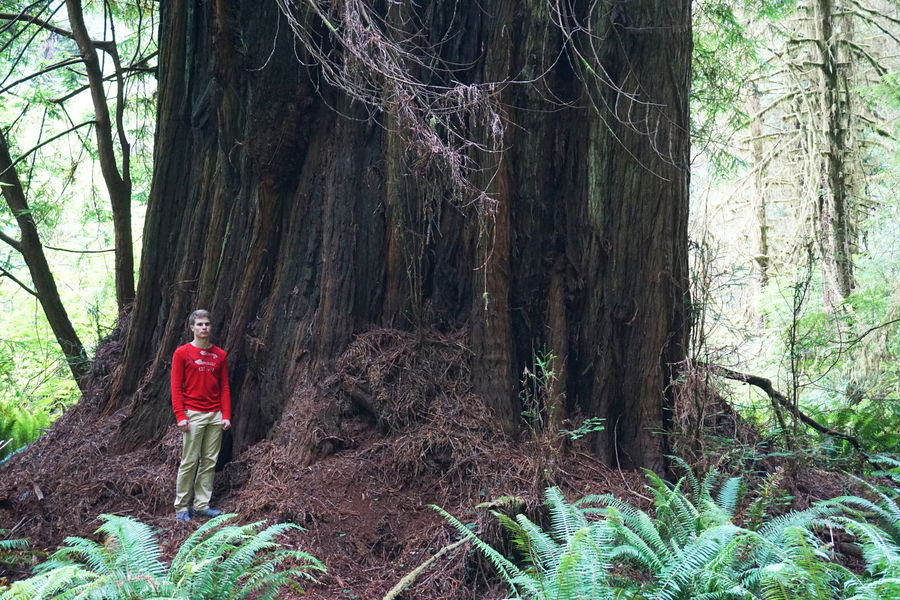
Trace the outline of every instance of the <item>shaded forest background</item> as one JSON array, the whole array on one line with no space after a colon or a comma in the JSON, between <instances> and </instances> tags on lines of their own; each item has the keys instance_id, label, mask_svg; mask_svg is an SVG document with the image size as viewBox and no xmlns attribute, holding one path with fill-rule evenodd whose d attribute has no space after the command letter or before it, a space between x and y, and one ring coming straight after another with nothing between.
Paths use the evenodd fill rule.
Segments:
<instances>
[{"instance_id":1,"label":"shaded forest background","mask_svg":"<svg viewBox=\"0 0 900 600\"><path fill-rule=\"evenodd\" d=\"M571 494L607 491L641 495L635 466L669 474L675 454L695 468L789 470L785 493L798 505L827 493L823 471L891 472L898 428L898 117L900 113L900 9L886 1L637 2L630 4L483 3L479 11L350 1L207 6L186 2L68 2L0 3L2 174L0 298L4 308L0 357L0 458L24 447L81 398L47 435L7 463L17 480L0 494L0 509L23 520L9 525L56 544L73 518L82 533L99 511L124 507L153 519L165 513L177 444L168 409L167 364L175 345L186 341L184 316L199 304L213 310L216 337L230 354L236 427L224 450L216 494L244 514L294 520L312 528L318 546L339 557L351 547L364 557L348 571L376 568L385 583L403 572L402 563L449 535L421 505L433 501L464 512L477 500L517 494L535 501L544 486L563 483ZM455 578L429 584L453 593L472 583L461 560ZM328 491L298 499L296 489Z\"/></svg>"}]
</instances>

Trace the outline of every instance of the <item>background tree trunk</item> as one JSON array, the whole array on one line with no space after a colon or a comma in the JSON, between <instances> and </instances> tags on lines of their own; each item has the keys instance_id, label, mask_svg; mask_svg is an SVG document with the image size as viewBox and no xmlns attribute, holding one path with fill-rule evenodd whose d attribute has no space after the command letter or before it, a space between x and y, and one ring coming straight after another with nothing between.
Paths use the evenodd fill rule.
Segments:
<instances>
[{"instance_id":1,"label":"background tree trunk","mask_svg":"<svg viewBox=\"0 0 900 600\"><path fill-rule=\"evenodd\" d=\"M28 290L36 295L76 383L83 391L89 364L84 347L73 326L63 305L52 273L45 255L34 219L9 151L9 145L2 130L0 130L0 190L19 227L21 237L17 240L0 232L0 237L22 255L28 267L35 290Z\"/></svg>"},{"instance_id":2,"label":"background tree trunk","mask_svg":"<svg viewBox=\"0 0 900 600\"><path fill-rule=\"evenodd\" d=\"M115 242L115 284L117 305L120 312L126 309L135 298L131 210L131 200L132 184L130 172L130 147L125 134L123 118L124 106L124 81L116 41L98 43L91 39L86 28L81 0L66 0L67 11L72 29L72 36L79 48L86 72L95 114L95 129L99 162L109 197L112 211ZM100 47L111 57L116 74L116 107L115 124L121 158L121 172L117 162L113 141L113 124L111 119L104 86L104 78L97 53Z\"/></svg>"},{"instance_id":3,"label":"background tree trunk","mask_svg":"<svg viewBox=\"0 0 900 600\"><path fill-rule=\"evenodd\" d=\"M850 184L848 161L849 151L846 141L850 126L848 115L847 72L842 73L839 58L843 53L839 42L840 32L834 22L845 18L836 14L842 9L831 0L815 0L812 7L814 38L817 48L815 60L819 68L819 100L821 109L822 155L822 177L816 213L818 217L818 238L822 261L823 281L827 306L832 306L848 296L854 287L851 235ZM844 72L849 64L848 58L844 56Z\"/></svg>"},{"instance_id":4,"label":"background tree trunk","mask_svg":"<svg viewBox=\"0 0 900 600\"><path fill-rule=\"evenodd\" d=\"M754 84L748 99L748 107L753 119L750 124L751 144L751 155L755 169L753 175L753 180L751 206L751 238L754 251L753 266L756 291L758 296L769 281L769 262L766 174L762 124L760 114L761 110L760 93Z\"/></svg>"},{"instance_id":5,"label":"background tree trunk","mask_svg":"<svg viewBox=\"0 0 900 600\"><path fill-rule=\"evenodd\" d=\"M373 119L344 94L320 81L318 69L302 65L274 3L175 0L161 4L159 114L153 187L148 206L137 296L121 365L108 400L107 409L132 406L119 437L126 444L154 439L170 421L168 370L173 348L187 340L186 315L197 306L212 310L215 337L229 354L234 406L234 439L236 451L268 434L298 381L326 374L355 332L374 326L468 330L476 387L494 411L498 428L512 433L520 423L517 377L539 351L555 353L565 391L554 390L566 412L605 417L608 428L594 440L597 450L613 462L662 469L668 397L675 364L684 358L687 327L688 102L691 41L689 0L639 0L577 4L571 15L601 34L568 41L554 22L553 4L538 0L432 4L414 11L441 58L457 67L452 77L463 84L517 79L499 91L507 122L502 155L477 156L485 168L480 183L498 203L494 219L482 219L452 203L437 181L411 178L403 157L406 147L389 111ZM573 52L587 52L591 42L594 65L586 68Z\"/></svg>"}]
</instances>

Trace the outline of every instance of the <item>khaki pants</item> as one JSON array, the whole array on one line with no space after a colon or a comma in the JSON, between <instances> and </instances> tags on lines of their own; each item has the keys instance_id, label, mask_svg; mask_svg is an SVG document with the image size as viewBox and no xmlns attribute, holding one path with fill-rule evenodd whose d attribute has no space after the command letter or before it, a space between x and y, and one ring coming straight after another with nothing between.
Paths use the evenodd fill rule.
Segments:
<instances>
[{"instance_id":1,"label":"khaki pants","mask_svg":"<svg viewBox=\"0 0 900 600\"><path fill-rule=\"evenodd\" d=\"M198 510L208 509L213 485L214 471L221 445L222 435L222 412L208 413L186 410L191 431L183 433L183 452L176 483L175 512L189 510L190 496L193 491L193 509Z\"/></svg>"}]
</instances>

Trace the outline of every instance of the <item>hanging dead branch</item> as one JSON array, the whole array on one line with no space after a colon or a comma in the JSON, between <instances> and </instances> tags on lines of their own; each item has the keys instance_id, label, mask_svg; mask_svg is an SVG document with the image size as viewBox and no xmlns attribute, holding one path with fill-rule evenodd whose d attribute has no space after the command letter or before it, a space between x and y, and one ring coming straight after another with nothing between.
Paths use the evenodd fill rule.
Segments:
<instances>
[{"instance_id":1,"label":"hanging dead branch","mask_svg":"<svg viewBox=\"0 0 900 600\"><path fill-rule=\"evenodd\" d=\"M398 7L387 18L377 14L362 0L276 0L296 39L320 70L326 81L366 107L373 116L386 113L385 126L394 127L409 148L407 159L413 172L419 175L442 177L462 207L474 206L479 215L493 215L496 203L481 187L473 183L474 175L481 167L472 156L478 153L499 154L503 143L504 125L498 96L506 81L464 85L455 78L453 67L442 63L435 49L426 44L424 33Z\"/></svg>"},{"instance_id":2,"label":"hanging dead branch","mask_svg":"<svg viewBox=\"0 0 900 600\"><path fill-rule=\"evenodd\" d=\"M604 56L608 54L607 37L622 39L630 35L653 33L654 25L631 22L632 15L626 15L627 10L618 5L595 2L579 13L574 3L557 0L546 0L551 21L563 34L567 50L572 56L574 70L589 92L587 98L613 134L612 122L618 123L645 138L659 158L668 164L677 165L679 153L676 141L683 137L683 128L673 120L673 107L654 101L646 88L641 74L628 67L622 73L612 74L605 66ZM660 177L650 166L645 164L646 169ZM686 29L678 34L691 35Z\"/></svg>"}]
</instances>

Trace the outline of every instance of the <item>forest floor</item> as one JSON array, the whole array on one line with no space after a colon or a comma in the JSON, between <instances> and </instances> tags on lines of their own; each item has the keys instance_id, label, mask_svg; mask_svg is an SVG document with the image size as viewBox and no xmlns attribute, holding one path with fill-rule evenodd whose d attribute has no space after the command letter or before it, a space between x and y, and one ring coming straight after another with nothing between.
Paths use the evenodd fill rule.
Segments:
<instances>
[{"instance_id":1,"label":"forest floor","mask_svg":"<svg viewBox=\"0 0 900 600\"><path fill-rule=\"evenodd\" d=\"M549 481L540 460L522 457L534 450L529 444L510 444L493 456L492 465L502 467L492 474L451 473L449 469L402 473L396 469L396 457L407 450L404 440L383 438L361 423L353 445L305 467L291 463L290 450L267 441L229 463L216 477L214 506L238 514L238 521L295 522L308 530L290 534L287 543L320 558L329 570L320 583L307 586L306 599L382 598L400 579L459 536L429 505L437 504L464 522L478 522L484 537L499 540L499 526L486 510L476 511L476 505L501 496L518 495L534 515L546 484L560 484L568 496L607 492L641 503L642 475L607 469L585 452L571 452L555 481ZM176 523L171 504L181 436L173 429L155 446L124 454L113 453L105 442L117 428L117 417L98 419L80 409L69 414L27 452L16 456L0 473L0 524L14 530L14 537L28 536L34 549L52 551L70 534L89 538L99 525L98 514L129 515L155 527L167 555L172 556L180 543L199 527L199 522ZM406 597L442 599L472 598L473 589L480 589L479 598L504 598L507 591L496 582L485 579L485 564L465 547L444 557L416 580Z\"/></svg>"},{"instance_id":2,"label":"forest floor","mask_svg":"<svg viewBox=\"0 0 900 600\"><path fill-rule=\"evenodd\" d=\"M497 519L476 505L504 496L518 496L524 511L539 521L544 488L557 484L568 498L608 492L641 507L648 507L643 474L611 469L596 460L583 440L571 443L563 455L557 443L537 433L516 441L498 432L480 401L468 387L464 344L446 337L426 342L396 331L382 330L361 335L337 365L335 375L320 383L301 383L293 392L280 421L269 437L240 453L215 475L214 506L236 514L239 521L295 522L307 530L291 534L283 541L324 561L329 572L307 588L306 599L380 599L407 574L459 537L430 505L439 505L465 523L475 523L483 540L503 543ZM168 557L200 523L176 523L171 505L181 437L174 425L156 442L123 453L113 443L124 414L98 415L98 402L88 395L53 425L50 431L0 469L0 527L12 530L13 537L28 537L34 549L52 551L69 535L91 537L103 513L132 516L154 527ZM439 600L505 598L508 590L492 575L491 568L467 546L460 546L419 575L402 597ZM839 480L812 471L793 482L794 507L843 493ZM330 402L343 403L343 417L331 422L319 408Z\"/></svg>"}]
</instances>

